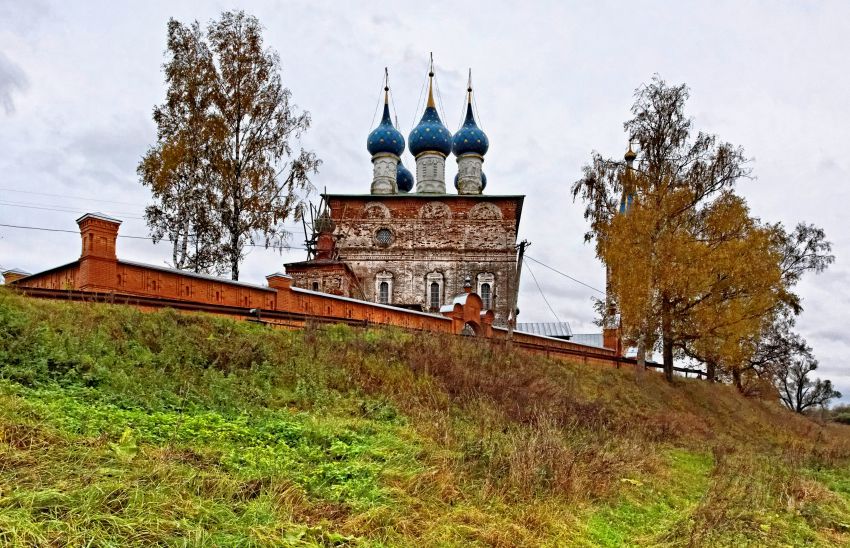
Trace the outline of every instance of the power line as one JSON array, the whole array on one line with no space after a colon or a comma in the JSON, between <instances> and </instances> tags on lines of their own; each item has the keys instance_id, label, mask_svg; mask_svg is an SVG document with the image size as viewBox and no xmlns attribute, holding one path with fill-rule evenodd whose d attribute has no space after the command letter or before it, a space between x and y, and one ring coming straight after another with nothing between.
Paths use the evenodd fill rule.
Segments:
<instances>
[{"instance_id":1,"label":"power line","mask_svg":"<svg viewBox=\"0 0 850 548\"><path fill-rule=\"evenodd\" d=\"M69 233L74 234L79 234L79 231L41 227L5 224L0 223L0 227L51 232ZM119 234L117 237L122 238L144 240L152 241L155 239L151 237L124 235ZM306 250L306 247L294 246L268 246L272 249L289 249ZM245 247L259 247L266 248L265 244L254 244L246 243ZM174 240L167 238L162 238L158 240L170 242Z\"/></svg>"},{"instance_id":2,"label":"power line","mask_svg":"<svg viewBox=\"0 0 850 548\"><path fill-rule=\"evenodd\" d=\"M77 209L68 208L60 205L46 204L39 204L31 202L17 202L0 199L0 206L12 207L50 211L70 213L81 215L92 212L90 210L84 211ZM138 203L122 202L107 200L101 200L69 196L58 194L19 191L8 189L0 188L0 190L8 190L12 192L25 192L31 194L50 196L68 199L72 199L87 200L138 206ZM137 216L130 212L126 212L110 210L106 210L102 212L115 216L119 216L125 219L143 220L146 218ZM301 227L298 225L282 225L285 229L294 231ZM261 210L260 213L267 213L273 210Z\"/></svg>"},{"instance_id":3,"label":"power line","mask_svg":"<svg viewBox=\"0 0 850 548\"><path fill-rule=\"evenodd\" d=\"M598 289L571 276L527 255L525 257L539 264L544 267L565 277L571 280L592 290L604 295L606 293L603 291Z\"/></svg>"},{"instance_id":4,"label":"power line","mask_svg":"<svg viewBox=\"0 0 850 548\"><path fill-rule=\"evenodd\" d=\"M11 207L68 213L79 215L83 215L92 212L65 208L59 206L52 206L48 205L44 206L28 205L24 202L9 202L0 200L0 207ZM144 220L145 217L134 216L126 212L119 212L107 210L103 212L115 216L120 217L123 219ZM298 225L282 225L284 229L289 230L293 232L302 227Z\"/></svg>"},{"instance_id":5,"label":"power line","mask_svg":"<svg viewBox=\"0 0 850 548\"><path fill-rule=\"evenodd\" d=\"M138 203L100 199L86 197L72 196L60 194L40 192L19 190L7 188L0 188L0 191L46 196L89 201L127 205L138 205Z\"/></svg>"},{"instance_id":6,"label":"power line","mask_svg":"<svg viewBox=\"0 0 850 548\"><path fill-rule=\"evenodd\" d=\"M14 202L0 201L0 206L11 207L49 211L82 214L84 213L79 210L70 209L59 206L48 205L40 206L25 202ZM119 215L126 218L142 220L143 218L124 212L109 212L114 215Z\"/></svg>"},{"instance_id":7,"label":"power line","mask_svg":"<svg viewBox=\"0 0 850 548\"><path fill-rule=\"evenodd\" d=\"M562 323L560 319L549 302L544 293L533 271L528 263L526 262L526 266L531 274L532 278L536 285L541 296L549 309L552 313L558 323Z\"/></svg>"}]
</instances>

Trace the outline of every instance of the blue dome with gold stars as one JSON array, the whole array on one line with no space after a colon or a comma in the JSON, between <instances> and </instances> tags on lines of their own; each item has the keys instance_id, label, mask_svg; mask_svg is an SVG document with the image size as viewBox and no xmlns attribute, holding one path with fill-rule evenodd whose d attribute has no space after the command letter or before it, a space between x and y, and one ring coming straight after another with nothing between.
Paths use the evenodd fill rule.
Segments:
<instances>
[{"instance_id":1,"label":"blue dome with gold stars","mask_svg":"<svg viewBox=\"0 0 850 548\"><path fill-rule=\"evenodd\" d=\"M451 135L449 131L443 124L434 105L429 105L426 109L420 122L411 132L409 136L409 149L414 156L427 151L434 151L439 152L447 156L451 151L452 146Z\"/></svg>"},{"instance_id":2,"label":"blue dome with gold stars","mask_svg":"<svg viewBox=\"0 0 850 548\"><path fill-rule=\"evenodd\" d=\"M397 164L397 171L396 171L398 191L406 193L413 189L414 183L414 178L411 172L405 167L401 161Z\"/></svg>"},{"instance_id":3,"label":"blue dome with gold stars","mask_svg":"<svg viewBox=\"0 0 850 548\"><path fill-rule=\"evenodd\" d=\"M433 59L432 68L429 74L429 87L426 108L418 125L414 127L409 136L409 149L414 156L418 156L421 152L432 151L440 152L446 156L451 152L451 142L452 135L442 122L437 111L433 95Z\"/></svg>"},{"instance_id":4,"label":"blue dome with gold stars","mask_svg":"<svg viewBox=\"0 0 850 548\"><path fill-rule=\"evenodd\" d=\"M489 147L489 141L486 135L477 125L475 121L471 102L468 102L465 121L459 131L454 135L452 143L453 153L457 156L469 153L473 153L481 155L485 155Z\"/></svg>"},{"instance_id":5,"label":"blue dome with gold stars","mask_svg":"<svg viewBox=\"0 0 850 548\"><path fill-rule=\"evenodd\" d=\"M389 104L385 101L382 119L380 123L369 135L367 139L367 148L370 154L389 153L399 156L403 152L405 145L405 141L403 136L393 125L390 117Z\"/></svg>"}]
</instances>

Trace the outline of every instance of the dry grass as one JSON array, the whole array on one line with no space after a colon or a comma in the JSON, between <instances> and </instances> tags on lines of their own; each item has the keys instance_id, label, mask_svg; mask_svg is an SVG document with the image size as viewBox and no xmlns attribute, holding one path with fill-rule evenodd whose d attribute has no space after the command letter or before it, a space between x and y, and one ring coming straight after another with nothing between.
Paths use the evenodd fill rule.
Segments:
<instances>
[{"instance_id":1,"label":"dry grass","mask_svg":"<svg viewBox=\"0 0 850 548\"><path fill-rule=\"evenodd\" d=\"M774 402L743 398L731 388L693 380L666 383L660 375L645 374L638 384L631 371L588 366L510 351L497 344L447 336L414 334L393 330L355 330L342 326L287 332L203 316L164 312L147 314L116 307L27 301L0 291L0 540L20 544L355 545L608 545L841 544L850 540L845 524L850 522L850 427L817 423L788 412Z\"/></svg>"}]
</instances>

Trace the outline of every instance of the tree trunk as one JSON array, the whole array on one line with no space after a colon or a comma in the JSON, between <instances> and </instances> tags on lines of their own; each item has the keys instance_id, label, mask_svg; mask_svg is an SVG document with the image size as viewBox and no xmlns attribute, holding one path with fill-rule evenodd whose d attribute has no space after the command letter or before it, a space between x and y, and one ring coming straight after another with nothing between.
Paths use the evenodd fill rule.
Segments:
<instances>
[{"instance_id":1,"label":"tree trunk","mask_svg":"<svg viewBox=\"0 0 850 548\"><path fill-rule=\"evenodd\" d=\"M739 392L743 393L744 391L743 389L741 373L739 369L736 368L732 370L733 381L735 386Z\"/></svg>"},{"instance_id":2,"label":"tree trunk","mask_svg":"<svg viewBox=\"0 0 850 548\"><path fill-rule=\"evenodd\" d=\"M232 192L233 208L232 217L229 228L230 234L230 251L231 273L232 280L238 281L239 277L239 265L241 250L239 246L241 213L242 212L241 203L241 168L237 167L237 171ZM237 140L237 155L239 151Z\"/></svg>"},{"instance_id":3,"label":"tree trunk","mask_svg":"<svg viewBox=\"0 0 850 548\"><path fill-rule=\"evenodd\" d=\"M665 377L668 381L672 382L673 378L673 347L672 324L670 305L665 298L662 303L662 344L663 366Z\"/></svg>"},{"instance_id":4,"label":"tree trunk","mask_svg":"<svg viewBox=\"0 0 850 548\"><path fill-rule=\"evenodd\" d=\"M716 363L713 361L706 362L707 376L707 380L710 382L714 382L716 379Z\"/></svg>"},{"instance_id":5,"label":"tree trunk","mask_svg":"<svg viewBox=\"0 0 850 548\"><path fill-rule=\"evenodd\" d=\"M240 255L238 246L239 242L239 236L238 229L231 229L231 254L230 258L231 264L231 276L233 281L238 281L239 277L239 261Z\"/></svg>"},{"instance_id":6,"label":"tree trunk","mask_svg":"<svg viewBox=\"0 0 850 548\"><path fill-rule=\"evenodd\" d=\"M645 335L642 334L638 339L637 356L637 362L635 368L635 376L636 382L639 382L642 378L645 367L646 350Z\"/></svg>"}]
</instances>

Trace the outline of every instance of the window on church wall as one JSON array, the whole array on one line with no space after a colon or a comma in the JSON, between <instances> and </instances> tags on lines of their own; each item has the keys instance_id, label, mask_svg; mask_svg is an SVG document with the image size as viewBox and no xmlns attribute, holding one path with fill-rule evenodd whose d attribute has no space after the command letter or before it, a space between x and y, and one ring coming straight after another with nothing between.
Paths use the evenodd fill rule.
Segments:
<instances>
[{"instance_id":1,"label":"window on church wall","mask_svg":"<svg viewBox=\"0 0 850 548\"><path fill-rule=\"evenodd\" d=\"M425 284L425 301L429 310L434 311L438 311L443 302L444 276L442 272L432 272L426 275Z\"/></svg>"},{"instance_id":2,"label":"window on church wall","mask_svg":"<svg viewBox=\"0 0 850 548\"><path fill-rule=\"evenodd\" d=\"M393 234L391 230L387 228L381 228L375 232L375 239L378 244L382 247L387 247L392 243L394 239Z\"/></svg>"},{"instance_id":3,"label":"window on church wall","mask_svg":"<svg viewBox=\"0 0 850 548\"><path fill-rule=\"evenodd\" d=\"M488 283L481 283L480 296L482 300L483 309L488 310L492 307L491 300L491 285Z\"/></svg>"},{"instance_id":4,"label":"window on church wall","mask_svg":"<svg viewBox=\"0 0 850 548\"><path fill-rule=\"evenodd\" d=\"M440 285L435 281L430 283L430 308L435 309L439 309L441 301L440 296Z\"/></svg>"},{"instance_id":5,"label":"window on church wall","mask_svg":"<svg viewBox=\"0 0 850 548\"><path fill-rule=\"evenodd\" d=\"M494 274L487 272L477 274L477 294L481 297L483 309L488 310L493 308L494 301L494 297L495 278Z\"/></svg>"},{"instance_id":6,"label":"window on church wall","mask_svg":"<svg viewBox=\"0 0 850 548\"><path fill-rule=\"evenodd\" d=\"M376 275L375 282L375 301L381 304L392 304L393 298L393 280L394 276L391 272L383 271Z\"/></svg>"},{"instance_id":7,"label":"window on church wall","mask_svg":"<svg viewBox=\"0 0 850 548\"><path fill-rule=\"evenodd\" d=\"M318 281L313 281L312 284L312 290L318 292L320 289L320 285Z\"/></svg>"}]
</instances>

